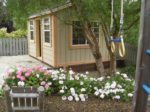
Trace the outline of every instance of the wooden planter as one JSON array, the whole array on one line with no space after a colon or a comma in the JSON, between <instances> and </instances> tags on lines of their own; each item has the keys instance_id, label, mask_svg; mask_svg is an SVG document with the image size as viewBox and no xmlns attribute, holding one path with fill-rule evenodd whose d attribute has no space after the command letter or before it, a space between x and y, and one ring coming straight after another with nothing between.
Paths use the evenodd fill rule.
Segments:
<instances>
[{"instance_id":1,"label":"wooden planter","mask_svg":"<svg viewBox=\"0 0 150 112\"><path fill-rule=\"evenodd\" d=\"M30 111L43 112L43 101L44 93L44 89L41 85L39 88L25 87L26 88L22 87L13 87L11 88L7 86L6 87L5 85L4 90L6 101L6 107L7 112L24 111Z\"/></svg>"}]
</instances>

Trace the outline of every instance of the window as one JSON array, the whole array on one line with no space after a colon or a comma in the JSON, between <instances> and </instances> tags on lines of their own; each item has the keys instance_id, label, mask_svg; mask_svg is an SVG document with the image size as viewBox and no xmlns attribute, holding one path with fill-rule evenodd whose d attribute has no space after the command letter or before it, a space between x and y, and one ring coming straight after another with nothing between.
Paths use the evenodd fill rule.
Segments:
<instances>
[{"instance_id":1,"label":"window","mask_svg":"<svg viewBox=\"0 0 150 112\"><path fill-rule=\"evenodd\" d=\"M43 32L44 30L44 42L46 43L50 43L50 36L51 38L50 33L51 33L50 24L50 19L49 18L45 18L43 19L43 23L44 27L43 25L44 29Z\"/></svg>"},{"instance_id":2,"label":"window","mask_svg":"<svg viewBox=\"0 0 150 112\"><path fill-rule=\"evenodd\" d=\"M29 24L30 28L30 39L33 40L34 40L34 26L33 21L30 21L30 26Z\"/></svg>"},{"instance_id":3,"label":"window","mask_svg":"<svg viewBox=\"0 0 150 112\"><path fill-rule=\"evenodd\" d=\"M85 39L83 33L82 35L82 31L80 21L73 21L73 32L72 45L83 45L88 44L87 40ZM91 24L91 28L95 35L98 41L99 41L99 23L97 22L92 22Z\"/></svg>"}]
</instances>

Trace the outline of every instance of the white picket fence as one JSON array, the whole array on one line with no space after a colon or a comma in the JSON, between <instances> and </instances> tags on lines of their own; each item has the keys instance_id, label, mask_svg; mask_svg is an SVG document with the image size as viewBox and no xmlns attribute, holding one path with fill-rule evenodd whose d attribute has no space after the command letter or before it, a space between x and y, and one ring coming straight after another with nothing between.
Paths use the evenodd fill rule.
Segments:
<instances>
[{"instance_id":1,"label":"white picket fence","mask_svg":"<svg viewBox=\"0 0 150 112\"><path fill-rule=\"evenodd\" d=\"M28 45L27 38L0 38L0 56L10 56L23 55L28 54Z\"/></svg>"}]
</instances>

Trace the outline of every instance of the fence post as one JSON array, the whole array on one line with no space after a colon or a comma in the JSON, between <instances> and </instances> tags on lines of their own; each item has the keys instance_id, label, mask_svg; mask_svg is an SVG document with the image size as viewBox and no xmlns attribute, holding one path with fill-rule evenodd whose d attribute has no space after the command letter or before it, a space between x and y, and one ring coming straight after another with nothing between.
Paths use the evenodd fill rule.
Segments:
<instances>
[{"instance_id":1,"label":"fence post","mask_svg":"<svg viewBox=\"0 0 150 112\"><path fill-rule=\"evenodd\" d=\"M11 90L9 86L5 86L4 89L4 93L6 101L6 111L8 112L12 112L12 108L10 94L10 90Z\"/></svg>"},{"instance_id":2,"label":"fence post","mask_svg":"<svg viewBox=\"0 0 150 112\"><path fill-rule=\"evenodd\" d=\"M41 86L38 88L39 96L39 106L40 112L44 112L44 88L45 87Z\"/></svg>"}]
</instances>

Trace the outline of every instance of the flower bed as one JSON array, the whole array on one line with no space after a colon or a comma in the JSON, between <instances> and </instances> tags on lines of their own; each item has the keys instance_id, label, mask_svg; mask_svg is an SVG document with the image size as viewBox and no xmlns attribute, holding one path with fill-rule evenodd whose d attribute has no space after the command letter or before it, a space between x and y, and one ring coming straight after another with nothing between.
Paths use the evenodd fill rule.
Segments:
<instances>
[{"instance_id":1,"label":"flower bed","mask_svg":"<svg viewBox=\"0 0 150 112\"><path fill-rule=\"evenodd\" d=\"M31 86L36 87L43 86L45 89L45 94L48 95L60 95L62 96L62 100L77 101L86 101L90 95L101 99L112 99L117 100L128 101L132 98L133 94L133 80L129 78L126 74L122 73L117 73L114 75L110 77L109 76L105 77L93 78L95 77L89 77L87 72L84 74L80 73L76 73L71 70L66 71L62 69L54 70L49 70L45 67L39 67L27 68L20 66L19 67L11 68L6 72L5 77L5 85L7 85L11 87L14 86Z\"/></svg>"}]
</instances>

